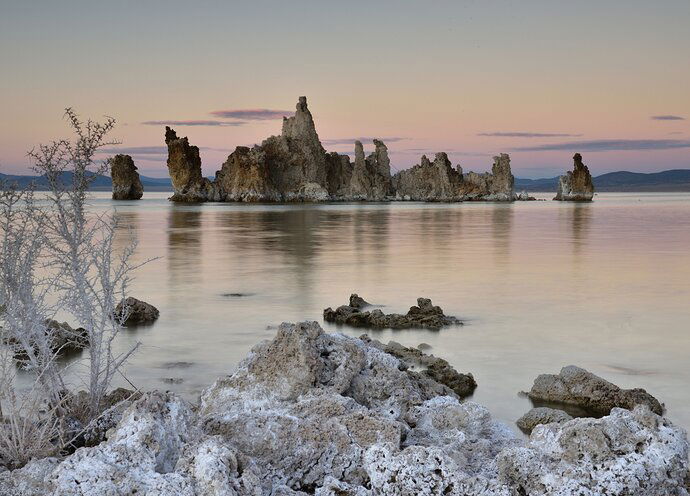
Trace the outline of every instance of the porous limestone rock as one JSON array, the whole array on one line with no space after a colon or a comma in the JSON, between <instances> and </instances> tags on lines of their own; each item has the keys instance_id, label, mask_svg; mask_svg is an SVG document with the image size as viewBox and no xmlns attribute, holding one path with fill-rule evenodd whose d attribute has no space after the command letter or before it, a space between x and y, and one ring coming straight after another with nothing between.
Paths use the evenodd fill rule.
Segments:
<instances>
[{"instance_id":1,"label":"porous limestone rock","mask_svg":"<svg viewBox=\"0 0 690 496\"><path fill-rule=\"evenodd\" d=\"M604 415L609 413L614 407L632 409L639 404L645 404L656 414L661 415L663 408L658 400L641 388L629 389L623 389L581 368L572 365L562 368L558 375L544 374L538 376L528 394L531 399L540 402L555 403L574 406L594 415Z\"/></svg>"},{"instance_id":2,"label":"porous limestone rock","mask_svg":"<svg viewBox=\"0 0 690 496\"><path fill-rule=\"evenodd\" d=\"M527 446L505 450L497 456L499 481L511 488L512 494L561 496L634 495L669 495L686 496L685 478L688 470L688 445L685 432L649 410L647 406L641 405L632 410L614 408L608 416L599 419L589 418L577 418L561 424L553 423L537 426L532 432Z\"/></svg>"},{"instance_id":3,"label":"porous limestone rock","mask_svg":"<svg viewBox=\"0 0 690 496\"><path fill-rule=\"evenodd\" d=\"M591 201L594 194L594 187L591 175L587 166L583 164L581 154L577 153L573 156L574 162L574 169L559 177L559 181L557 193L554 200L565 201Z\"/></svg>"},{"instance_id":4,"label":"porous limestone rock","mask_svg":"<svg viewBox=\"0 0 690 496\"><path fill-rule=\"evenodd\" d=\"M144 190L137 169L131 156L129 155L117 154L110 160L112 187L112 200L137 200L142 198Z\"/></svg>"},{"instance_id":5,"label":"porous limestone rock","mask_svg":"<svg viewBox=\"0 0 690 496\"><path fill-rule=\"evenodd\" d=\"M375 150L366 159L361 141L355 141L355 161L351 176L348 195L348 199L360 200L379 201L385 200L392 192L392 187L390 169L390 160L388 156L388 150L386 146L381 140L373 139Z\"/></svg>"},{"instance_id":6,"label":"porous limestone rock","mask_svg":"<svg viewBox=\"0 0 690 496\"><path fill-rule=\"evenodd\" d=\"M353 297L357 297L356 293L350 297L351 304L338 307L334 311L331 307L324 309L324 321L349 325L354 327L399 329L415 327L419 328L436 329L451 325L463 325L460 320L452 316L446 316L441 308L432 304L431 300L426 298L418 298L416 306L412 306L407 314L385 314L379 309L367 311L362 311L360 305L352 306Z\"/></svg>"},{"instance_id":7,"label":"porous limestone rock","mask_svg":"<svg viewBox=\"0 0 690 496\"><path fill-rule=\"evenodd\" d=\"M529 433L538 425L552 423L562 423L573 419L573 417L567 413L561 410L545 407L537 407L530 410L517 420L516 425L523 431Z\"/></svg>"},{"instance_id":8,"label":"porous limestone rock","mask_svg":"<svg viewBox=\"0 0 690 496\"><path fill-rule=\"evenodd\" d=\"M656 495L687 496L684 483L688 468L688 445L685 432L642 406L633 411L613 409L609 416L598 419L579 419L536 426L527 444L505 426L493 420L486 408L469 401L459 401L455 393L430 377L408 369L402 361L368 340L326 333L314 322L281 325L275 339L258 344L232 375L225 377L203 392L197 409L170 393L147 393L128 407L105 441L95 447L83 448L64 458L33 461L19 470L0 472L0 494L11 496L65 495L96 496L135 494L154 496L243 496L366 495L535 496Z\"/></svg>"},{"instance_id":9,"label":"porous limestone rock","mask_svg":"<svg viewBox=\"0 0 690 496\"><path fill-rule=\"evenodd\" d=\"M145 324L149 324L157 320L160 314L159 310L150 304L132 297L127 297L116 306L114 314L116 319L125 326Z\"/></svg>"}]
</instances>

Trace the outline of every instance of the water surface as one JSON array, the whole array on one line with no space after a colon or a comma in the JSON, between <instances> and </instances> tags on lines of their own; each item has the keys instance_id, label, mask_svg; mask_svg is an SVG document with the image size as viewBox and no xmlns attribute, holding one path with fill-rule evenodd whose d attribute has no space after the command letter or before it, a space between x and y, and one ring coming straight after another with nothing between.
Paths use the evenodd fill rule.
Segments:
<instances>
[{"instance_id":1,"label":"water surface","mask_svg":"<svg viewBox=\"0 0 690 496\"><path fill-rule=\"evenodd\" d=\"M96 211L116 206L124 243L130 225L140 241L138 258L162 257L139 270L131 294L158 306L162 317L151 327L125 330L116 345L123 350L140 340L143 346L128 366L128 379L142 389L165 388L193 399L218 376L229 374L255 343L273 336L282 321L318 320L328 330L358 336L366 331L323 324L322 309L346 303L353 291L388 311L405 312L419 296L429 297L449 314L468 320L466 326L438 330L367 331L377 339L415 346L426 342L431 352L448 360L460 371L473 373L479 385L473 399L489 408L494 416L511 424L531 406L529 400L519 396L540 373L557 373L563 365L577 364L623 387L644 387L666 404L669 418L690 429L690 221L690 194L599 194L591 205L547 202L435 204L415 203L295 205L171 204L166 193L146 193L144 201L112 202L105 193L96 193L92 203Z\"/></svg>"}]
</instances>

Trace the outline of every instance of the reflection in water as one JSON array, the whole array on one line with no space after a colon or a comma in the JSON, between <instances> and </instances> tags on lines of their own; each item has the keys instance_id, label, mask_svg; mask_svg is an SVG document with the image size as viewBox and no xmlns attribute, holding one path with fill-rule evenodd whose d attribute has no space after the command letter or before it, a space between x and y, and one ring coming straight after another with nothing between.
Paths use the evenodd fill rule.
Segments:
<instances>
[{"instance_id":1,"label":"reflection in water","mask_svg":"<svg viewBox=\"0 0 690 496\"><path fill-rule=\"evenodd\" d=\"M198 282L201 278L200 267L202 255L202 209L183 206L172 205L167 216L167 244L168 284L172 287Z\"/></svg>"},{"instance_id":2,"label":"reflection in water","mask_svg":"<svg viewBox=\"0 0 690 496\"><path fill-rule=\"evenodd\" d=\"M423 204L419 203L300 205L174 205L161 198L118 208L124 240L127 223L135 226L140 239L139 256L143 259L166 255L164 260L145 265L137 274L131 293L157 305L162 315L153 327L119 337L123 352L135 338L143 342L142 352L133 358L127 375L140 389L160 388L161 363L188 362L194 365L165 375L184 378L184 382L165 386L191 398L218 376L230 373L254 344L275 334L275 327L282 321L321 320L323 308L344 303L352 291L386 307L385 312L405 312L418 296L429 296L449 314L469 319L465 327L434 332L414 330L376 332L377 339L415 346L422 342L463 372L472 372L479 384L473 400L486 405L494 416L510 424L529 408L529 401L515 394L529 388L537 374L558 372L563 365L578 364L624 387L643 387L666 403L671 418L687 428L690 424L687 357L690 352L690 335L683 324L690 320L690 285L690 197L647 196L643 204L635 197L599 197L593 204L565 204L558 202L520 202L513 204ZM324 324L325 329L360 336L362 329L336 328ZM632 374L631 370L656 371L652 374ZM242 298L222 297L231 293L244 293ZM112 206L111 200L103 200L104 209Z\"/></svg>"},{"instance_id":3,"label":"reflection in water","mask_svg":"<svg viewBox=\"0 0 690 496\"><path fill-rule=\"evenodd\" d=\"M494 252L496 263L505 267L509 266L510 260L510 241L513 222L514 210L512 204L497 204L493 210L492 218L493 242Z\"/></svg>"}]
</instances>

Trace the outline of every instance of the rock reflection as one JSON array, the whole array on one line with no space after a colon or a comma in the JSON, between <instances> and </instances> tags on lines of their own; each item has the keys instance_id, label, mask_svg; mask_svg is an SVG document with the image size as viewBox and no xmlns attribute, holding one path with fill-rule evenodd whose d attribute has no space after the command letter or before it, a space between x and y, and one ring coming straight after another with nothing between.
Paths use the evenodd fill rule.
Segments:
<instances>
[{"instance_id":1,"label":"rock reflection","mask_svg":"<svg viewBox=\"0 0 690 496\"><path fill-rule=\"evenodd\" d=\"M200 281L201 277L200 268L202 253L202 209L198 207L191 207L171 205L168 215L167 224L167 258L170 287L185 287L176 285L182 285Z\"/></svg>"}]
</instances>

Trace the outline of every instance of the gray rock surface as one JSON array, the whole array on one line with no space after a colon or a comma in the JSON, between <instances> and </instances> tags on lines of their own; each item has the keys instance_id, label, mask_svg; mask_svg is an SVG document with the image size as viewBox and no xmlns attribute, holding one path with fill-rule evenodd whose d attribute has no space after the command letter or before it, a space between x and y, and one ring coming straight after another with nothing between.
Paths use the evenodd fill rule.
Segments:
<instances>
[{"instance_id":1,"label":"gray rock surface","mask_svg":"<svg viewBox=\"0 0 690 496\"><path fill-rule=\"evenodd\" d=\"M567 413L561 410L545 407L537 407L530 410L517 420L516 425L522 430L529 433L538 425L552 423L563 423L573 419L573 417Z\"/></svg>"},{"instance_id":2,"label":"gray rock surface","mask_svg":"<svg viewBox=\"0 0 690 496\"><path fill-rule=\"evenodd\" d=\"M118 154L113 157L110 162L112 185L112 200L137 200L142 198L144 189L132 157L129 155Z\"/></svg>"},{"instance_id":3,"label":"gray rock surface","mask_svg":"<svg viewBox=\"0 0 690 496\"><path fill-rule=\"evenodd\" d=\"M350 305L342 305L334 310L330 307L325 309L323 314L325 321L357 327L380 329L386 328L397 329L416 327L416 328L437 329L451 325L463 325L460 320L452 316L446 316L441 308L432 304L431 300L426 298L418 298L416 306L412 306L407 314L385 314L379 309L364 311L356 298L360 298L354 293L350 298ZM358 305L352 306L353 301Z\"/></svg>"},{"instance_id":4,"label":"gray rock surface","mask_svg":"<svg viewBox=\"0 0 690 496\"><path fill-rule=\"evenodd\" d=\"M144 324L149 324L157 320L160 314L159 310L150 304L132 297L127 297L116 306L115 311L115 317L125 326Z\"/></svg>"},{"instance_id":5,"label":"gray rock surface","mask_svg":"<svg viewBox=\"0 0 690 496\"><path fill-rule=\"evenodd\" d=\"M643 389L623 389L581 368L572 365L562 368L558 375L544 374L538 376L528 394L531 399L537 401L555 403L574 406L594 415L606 415L614 408L624 408L632 410L637 404L645 404L655 413L661 416L663 409L659 401Z\"/></svg>"},{"instance_id":6,"label":"gray rock surface","mask_svg":"<svg viewBox=\"0 0 690 496\"><path fill-rule=\"evenodd\" d=\"M170 393L147 393L128 407L104 443L80 449L63 459L37 460L18 470L0 473L0 494L11 496L65 495L101 496L135 494L163 496L254 495L418 495L486 496L543 495L688 495L683 486L688 467L688 443L684 432L642 406L632 411L615 409L607 417L536 426L527 444L494 419L484 407L468 401L460 402L453 391L429 377L407 369L399 359L366 340L326 333L314 322L281 325L276 337L255 347L232 375L221 379L203 392L197 408Z\"/></svg>"},{"instance_id":7,"label":"gray rock surface","mask_svg":"<svg viewBox=\"0 0 690 496\"><path fill-rule=\"evenodd\" d=\"M592 177L587 166L583 164L581 155L577 153L573 156L574 162L574 167L573 171L569 171L564 175L560 176L557 193L554 200L565 201L592 201L594 193L594 187Z\"/></svg>"}]
</instances>

